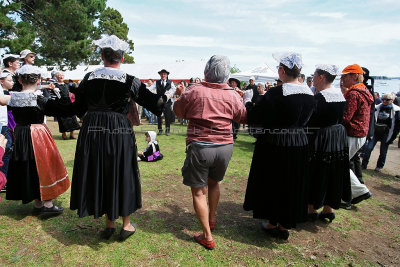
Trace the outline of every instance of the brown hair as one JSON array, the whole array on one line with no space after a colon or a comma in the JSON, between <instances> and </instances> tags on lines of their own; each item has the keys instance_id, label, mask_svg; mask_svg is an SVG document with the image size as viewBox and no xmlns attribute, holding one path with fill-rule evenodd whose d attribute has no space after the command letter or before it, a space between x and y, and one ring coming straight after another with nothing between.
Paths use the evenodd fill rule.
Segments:
<instances>
[{"instance_id":1,"label":"brown hair","mask_svg":"<svg viewBox=\"0 0 400 267\"><path fill-rule=\"evenodd\" d=\"M302 69L299 69L295 64L291 69L289 68L285 65L281 63L280 62L280 67L281 65L284 69L286 75L290 77L295 78L299 77L301 70Z\"/></svg>"},{"instance_id":2,"label":"brown hair","mask_svg":"<svg viewBox=\"0 0 400 267\"><path fill-rule=\"evenodd\" d=\"M40 74L20 74L19 77L21 79L21 83L24 84L28 85L36 83L40 78Z\"/></svg>"}]
</instances>

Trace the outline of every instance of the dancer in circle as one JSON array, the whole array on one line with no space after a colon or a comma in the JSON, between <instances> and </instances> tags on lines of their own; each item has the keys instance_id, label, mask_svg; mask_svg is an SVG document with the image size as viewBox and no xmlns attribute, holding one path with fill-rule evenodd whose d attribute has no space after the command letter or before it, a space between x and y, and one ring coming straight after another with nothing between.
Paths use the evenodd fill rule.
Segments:
<instances>
[{"instance_id":1,"label":"dancer in circle","mask_svg":"<svg viewBox=\"0 0 400 267\"><path fill-rule=\"evenodd\" d=\"M283 239L288 239L289 235L288 229L295 227L297 222L307 220L307 185L308 141L304 128L314 109L315 102L313 94L307 85L302 84L297 80L303 65L301 55L296 53L284 53L282 54L274 54L274 58L279 62L278 71L279 77L283 84L268 90L259 102L254 105L247 99L246 104L249 125L261 125L264 131L258 136L255 147L245 196L244 209L248 211L253 211L253 218L269 220L262 223L262 229L269 235Z\"/></svg>"},{"instance_id":2,"label":"dancer in circle","mask_svg":"<svg viewBox=\"0 0 400 267\"><path fill-rule=\"evenodd\" d=\"M325 64L323 65L317 65L313 77L313 82L316 92L315 98L316 102L316 109L307 125L312 130L316 131L313 135L309 135L311 154L310 172L309 211L309 217L313 222L317 219L333 221L336 218L333 209L340 209L341 199L349 202L351 198L349 163L348 159L349 155L346 130L342 124L343 120L343 116L346 106L346 101L342 93L340 88L335 88L332 84L335 78L340 72L337 66ZM322 212L318 214L317 210L323 206Z\"/></svg>"}]
</instances>

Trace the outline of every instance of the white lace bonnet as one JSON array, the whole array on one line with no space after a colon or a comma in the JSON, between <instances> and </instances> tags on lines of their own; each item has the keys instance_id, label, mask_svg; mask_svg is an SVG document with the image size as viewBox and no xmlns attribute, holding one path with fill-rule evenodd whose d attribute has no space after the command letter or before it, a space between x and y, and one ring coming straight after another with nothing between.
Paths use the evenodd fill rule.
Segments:
<instances>
[{"instance_id":1,"label":"white lace bonnet","mask_svg":"<svg viewBox=\"0 0 400 267\"><path fill-rule=\"evenodd\" d=\"M42 76L43 76L43 74L42 70L38 67L31 65L27 64L21 67L21 68L17 70L17 73L21 75L28 74L38 74Z\"/></svg>"},{"instance_id":2,"label":"white lace bonnet","mask_svg":"<svg viewBox=\"0 0 400 267\"><path fill-rule=\"evenodd\" d=\"M325 71L334 76L340 75L341 73L336 65L328 64L319 64L315 66L316 68L317 69Z\"/></svg>"},{"instance_id":3,"label":"white lace bonnet","mask_svg":"<svg viewBox=\"0 0 400 267\"><path fill-rule=\"evenodd\" d=\"M301 69L303 66L302 58L301 54L293 52L281 52L279 53L275 53L272 55L275 60L291 69L292 69L296 64L297 68Z\"/></svg>"},{"instance_id":4,"label":"white lace bonnet","mask_svg":"<svg viewBox=\"0 0 400 267\"><path fill-rule=\"evenodd\" d=\"M93 41L93 45L94 44L102 49L105 48L110 48L115 51L116 51L120 50L125 51L129 48L129 44L126 42L120 39L116 36L114 35L110 35L112 36L105 36L98 40Z\"/></svg>"}]
</instances>

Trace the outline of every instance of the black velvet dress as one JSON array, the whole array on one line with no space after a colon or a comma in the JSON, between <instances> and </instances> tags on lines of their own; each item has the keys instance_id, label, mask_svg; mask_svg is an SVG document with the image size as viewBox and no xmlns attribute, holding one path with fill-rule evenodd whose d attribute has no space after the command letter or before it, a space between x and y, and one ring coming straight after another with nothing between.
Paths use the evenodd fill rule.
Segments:
<instances>
[{"instance_id":1,"label":"black velvet dress","mask_svg":"<svg viewBox=\"0 0 400 267\"><path fill-rule=\"evenodd\" d=\"M278 223L287 228L295 227L296 223L307 219L307 191L308 141L304 127L310 118L315 106L314 96L309 88L303 85L283 84L283 85L271 88L255 106L247 105L248 111L248 124L262 126L265 132L258 135L253 156L244 203L244 210L253 210L253 218L268 219L273 225Z\"/></svg>"},{"instance_id":2,"label":"black velvet dress","mask_svg":"<svg viewBox=\"0 0 400 267\"><path fill-rule=\"evenodd\" d=\"M346 106L346 102L339 88L328 88L315 95L317 105L316 110L309 121L308 125L313 133L309 138L311 151L310 172L310 177L309 204L313 205L314 209L318 209L324 205L327 205L335 209L340 208L341 199L348 202L351 200L351 192L349 172L349 154L346 131L342 124L343 116Z\"/></svg>"},{"instance_id":3,"label":"black velvet dress","mask_svg":"<svg viewBox=\"0 0 400 267\"><path fill-rule=\"evenodd\" d=\"M73 116L66 117L62 116L57 116L57 120L59 127L59 132L62 133L69 132L80 129L80 126L75 115ZM69 92L68 85L65 84L55 83L55 85L59 90L60 88L60 95L63 100L63 101L72 103L69 96Z\"/></svg>"},{"instance_id":4,"label":"black velvet dress","mask_svg":"<svg viewBox=\"0 0 400 267\"><path fill-rule=\"evenodd\" d=\"M79 116L84 118L77 142L75 157L72 183L70 208L77 211L80 217L92 215L96 218L106 214L110 220L114 220L121 216L127 216L142 207L140 177L137 159L137 150L135 136L131 125L127 117L129 103L131 99L156 114L160 116L164 103L164 99L150 92L140 80L117 69L104 67L87 74L75 91L75 102L64 106L58 105L52 101L48 101L46 107L53 110L56 115L71 116L71 110Z\"/></svg>"}]
</instances>

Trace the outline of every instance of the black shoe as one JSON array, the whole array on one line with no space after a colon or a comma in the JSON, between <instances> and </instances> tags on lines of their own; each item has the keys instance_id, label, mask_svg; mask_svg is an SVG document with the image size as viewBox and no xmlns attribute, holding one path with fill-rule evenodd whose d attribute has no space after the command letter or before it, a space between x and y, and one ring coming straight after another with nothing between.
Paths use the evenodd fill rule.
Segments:
<instances>
[{"instance_id":1,"label":"black shoe","mask_svg":"<svg viewBox=\"0 0 400 267\"><path fill-rule=\"evenodd\" d=\"M272 228L266 228L267 223L266 222L262 222L261 225L261 229L268 235L272 237L278 237L279 233L278 231L278 227Z\"/></svg>"},{"instance_id":2,"label":"black shoe","mask_svg":"<svg viewBox=\"0 0 400 267\"><path fill-rule=\"evenodd\" d=\"M131 225L135 228L135 230L133 231L124 230L123 228L121 229L120 236L120 241L124 241L129 237L135 233L136 231L136 226L133 222Z\"/></svg>"},{"instance_id":3,"label":"black shoe","mask_svg":"<svg viewBox=\"0 0 400 267\"><path fill-rule=\"evenodd\" d=\"M32 210L32 215L37 215L41 214L42 210L43 207L39 208L34 207L33 212Z\"/></svg>"},{"instance_id":4,"label":"black shoe","mask_svg":"<svg viewBox=\"0 0 400 267\"><path fill-rule=\"evenodd\" d=\"M318 213L308 213L307 217L309 218L307 219L313 222L315 222L318 218Z\"/></svg>"},{"instance_id":5,"label":"black shoe","mask_svg":"<svg viewBox=\"0 0 400 267\"><path fill-rule=\"evenodd\" d=\"M158 132L158 136L159 135L163 134L163 130L159 130Z\"/></svg>"},{"instance_id":6,"label":"black shoe","mask_svg":"<svg viewBox=\"0 0 400 267\"><path fill-rule=\"evenodd\" d=\"M115 232L115 228L105 228L102 232L101 230L100 236L102 239L106 239L106 240L110 239L110 238Z\"/></svg>"},{"instance_id":7,"label":"black shoe","mask_svg":"<svg viewBox=\"0 0 400 267\"><path fill-rule=\"evenodd\" d=\"M49 208L44 206L41 209L41 214L59 214L63 213L64 209L63 207L58 207L54 205L53 206Z\"/></svg>"},{"instance_id":8,"label":"black shoe","mask_svg":"<svg viewBox=\"0 0 400 267\"><path fill-rule=\"evenodd\" d=\"M352 208L352 207L351 203L341 203L340 206L340 208L348 210L351 210Z\"/></svg>"},{"instance_id":9,"label":"black shoe","mask_svg":"<svg viewBox=\"0 0 400 267\"><path fill-rule=\"evenodd\" d=\"M170 136L170 132L166 132L166 136Z\"/></svg>"},{"instance_id":10,"label":"black shoe","mask_svg":"<svg viewBox=\"0 0 400 267\"><path fill-rule=\"evenodd\" d=\"M318 218L322 221L326 222L326 219L330 221L328 222L331 223L335 218L335 213L331 212L333 213L321 213L323 212L319 213Z\"/></svg>"},{"instance_id":11,"label":"black shoe","mask_svg":"<svg viewBox=\"0 0 400 267\"><path fill-rule=\"evenodd\" d=\"M288 240L289 236L289 231L285 229L286 230L278 229L278 238L284 240Z\"/></svg>"},{"instance_id":12,"label":"black shoe","mask_svg":"<svg viewBox=\"0 0 400 267\"><path fill-rule=\"evenodd\" d=\"M368 192L364 194L352 199L351 203L353 204L357 204L364 200L369 199L371 196L372 198L372 193L370 192Z\"/></svg>"}]
</instances>

